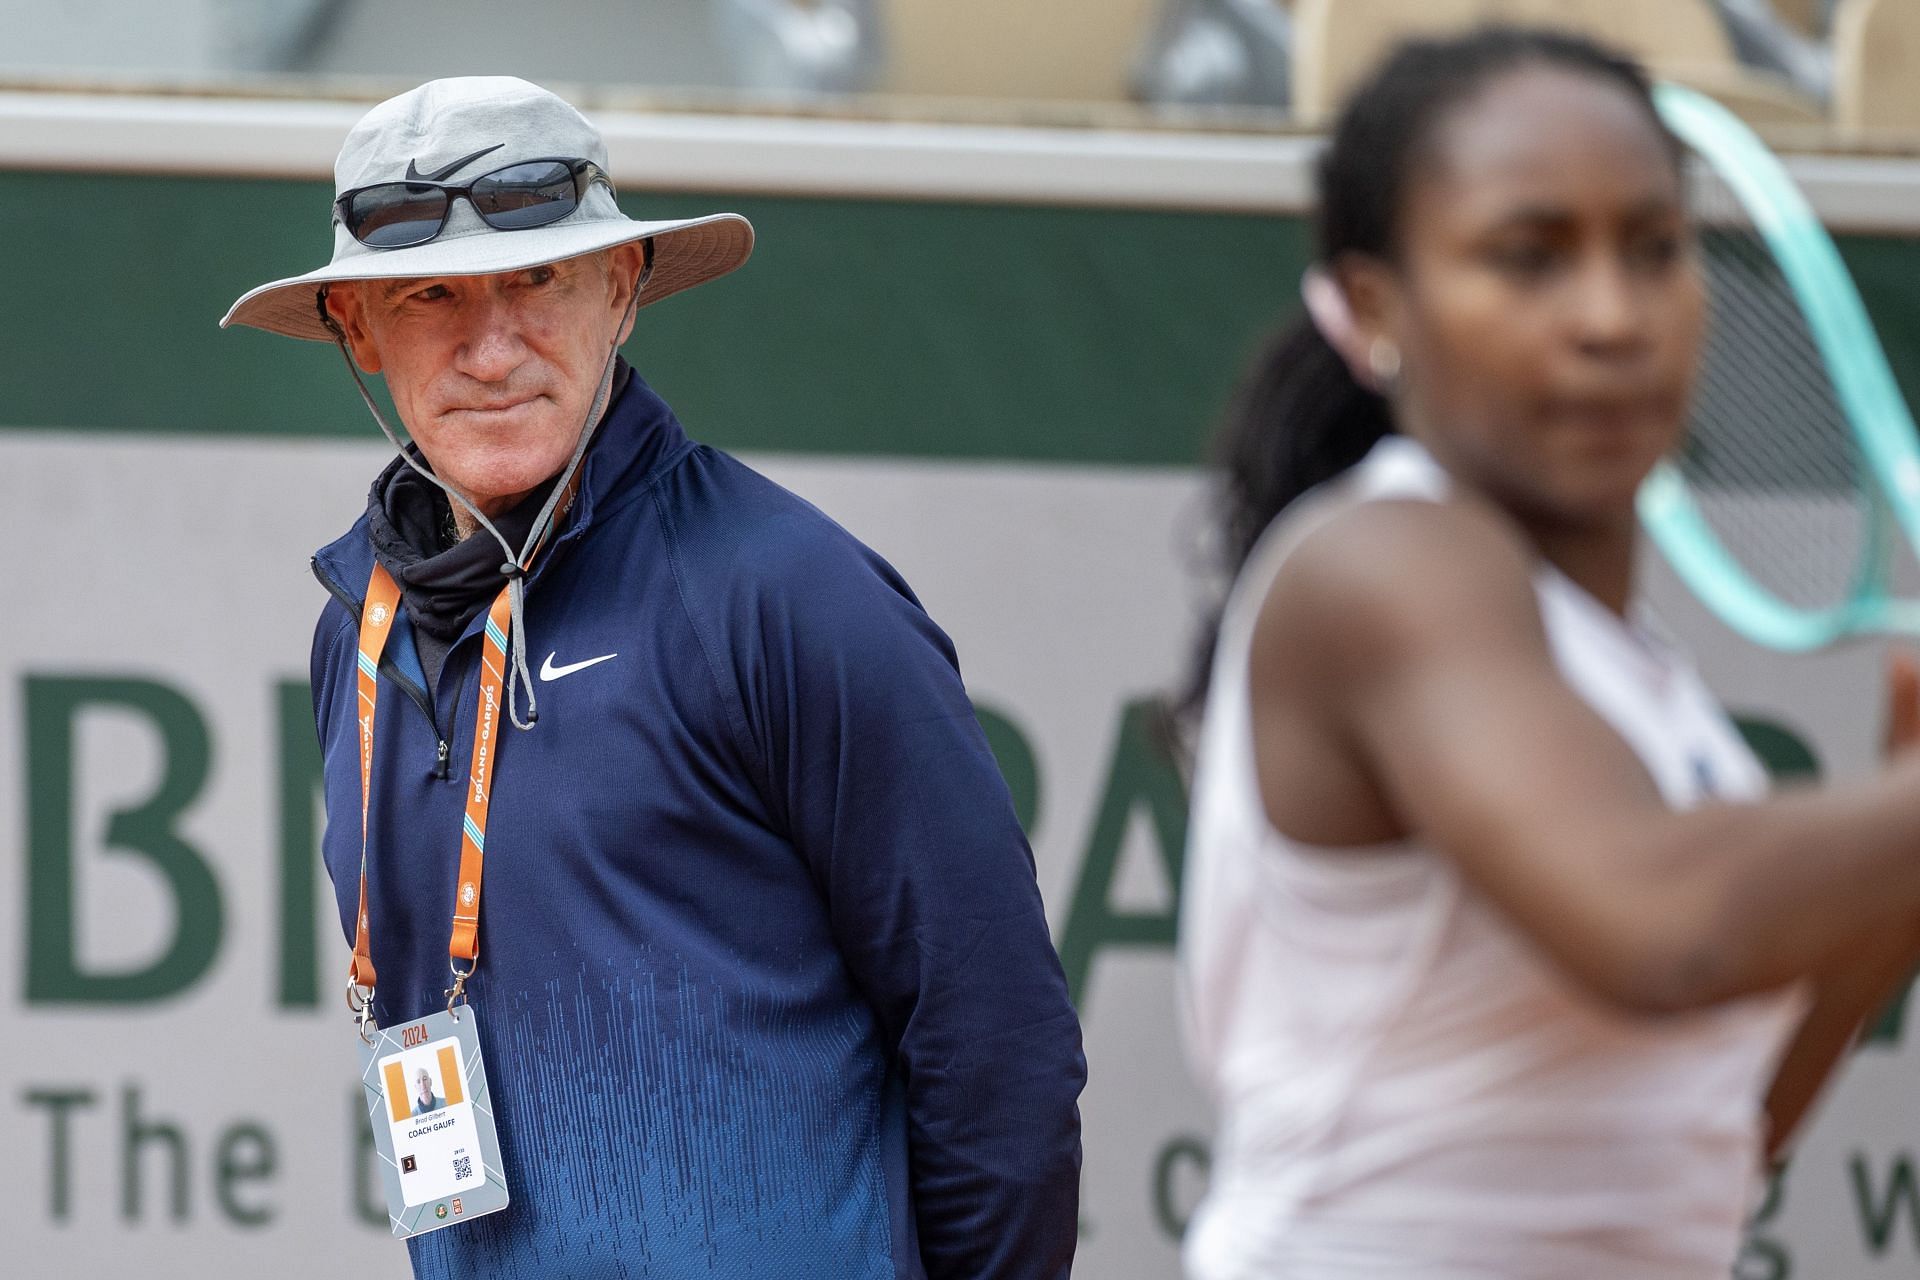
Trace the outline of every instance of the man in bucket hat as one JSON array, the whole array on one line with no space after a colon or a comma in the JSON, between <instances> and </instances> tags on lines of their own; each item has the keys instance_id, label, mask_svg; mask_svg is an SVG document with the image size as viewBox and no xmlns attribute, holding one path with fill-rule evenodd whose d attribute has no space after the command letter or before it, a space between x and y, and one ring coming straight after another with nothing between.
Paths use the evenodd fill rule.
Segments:
<instances>
[{"instance_id":1,"label":"man in bucket hat","mask_svg":"<svg viewBox=\"0 0 1920 1280\"><path fill-rule=\"evenodd\" d=\"M417 1275L454 1277L1051 1277L1067 1275L1077 1227L1079 1031L1049 939L1025 842L943 636L893 569L807 503L684 433L669 409L616 353L639 307L731 271L747 259L753 233L738 215L638 223L616 206L599 133L564 101L522 80L469 78L433 82L374 108L350 133L337 162L332 261L244 295L224 321L338 344L352 370L382 373L411 442L374 483L365 516L312 562L332 597L315 632L311 672L329 812L324 854L355 954L348 998L382 1029L464 1014L489 1087L507 1205L410 1239Z\"/></svg>"}]
</instances>

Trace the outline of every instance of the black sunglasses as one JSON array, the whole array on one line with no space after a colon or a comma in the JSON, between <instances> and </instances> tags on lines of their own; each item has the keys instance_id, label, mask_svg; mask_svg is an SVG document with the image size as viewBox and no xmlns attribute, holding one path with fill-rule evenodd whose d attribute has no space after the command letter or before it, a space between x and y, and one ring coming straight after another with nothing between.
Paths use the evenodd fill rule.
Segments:
<instances>
[{"instance_id":1,"label":"black sunglasses","mask_svg":"<svg viewBox=\"0 0 1920 1280\"><path fill-rule=\"evenodd\" d=\"M518 230L548 225L575 213L596 181L614 190L610 177L593 161L576 158L545 158L514 163L488 172L461 186L416 180L381 183L350 190L335 200L335 216L357 242L379 250L419 245L433 239L443 230L455 197L465 197L481 219L495 230Z\"/></svg>"}]
</instances>

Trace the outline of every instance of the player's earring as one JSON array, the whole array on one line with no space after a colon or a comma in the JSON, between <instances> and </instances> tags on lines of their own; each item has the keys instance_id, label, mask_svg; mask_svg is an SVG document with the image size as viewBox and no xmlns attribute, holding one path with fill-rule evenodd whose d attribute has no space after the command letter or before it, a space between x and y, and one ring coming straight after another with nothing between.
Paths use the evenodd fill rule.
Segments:
<instances>
[{"instance_id":1,"label":"player's earring","mask_svg":"<svg viewBox=\"0 0 1920 1280\"><path fill-rule=\"evenodd\" d=\"M1394 390L1402 369L1401 354L1396 344L1383 337L1373 339L1367 350L1367 364L1377 390L1385 396Z\"/></svg>"}]
</instances>

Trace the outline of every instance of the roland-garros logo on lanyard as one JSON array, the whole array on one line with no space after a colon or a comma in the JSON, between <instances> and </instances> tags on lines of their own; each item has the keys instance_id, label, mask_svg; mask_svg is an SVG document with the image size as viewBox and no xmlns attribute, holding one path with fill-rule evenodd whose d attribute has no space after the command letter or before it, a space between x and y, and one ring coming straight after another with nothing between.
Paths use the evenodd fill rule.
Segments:
<instances>
[{"instance_id":1,"label":"roland-garros logo on lanyard","mask_svg":"<svg viewBox=\"0 0 1920 1280\"><path fill-rule=\"evenodd\" d=\"M487 615L466 812L463 828L450 954L454 960L468 963L464 974L456 967L456 985L449 990L449 1009L460 996L478 953L479 896L490 796L501 687L506 660L507 630L511 609L509 591L504 588Z\"/></svg>"},{"instance_id":2,"label":"roland-garros logo on lanyard","mask_svg":"<svg viewBox=\"0 0 1920 1280\"><path fill-rule=\"evenodd\" d=\"M482 702L479 726L479 740L470 782L472 789L472 803L483 805L487 803L486 786L487 764L491 746L491 740L497 716L497 701L492 683L484 678L479 685Z\"/></svg>"}]
</instances>

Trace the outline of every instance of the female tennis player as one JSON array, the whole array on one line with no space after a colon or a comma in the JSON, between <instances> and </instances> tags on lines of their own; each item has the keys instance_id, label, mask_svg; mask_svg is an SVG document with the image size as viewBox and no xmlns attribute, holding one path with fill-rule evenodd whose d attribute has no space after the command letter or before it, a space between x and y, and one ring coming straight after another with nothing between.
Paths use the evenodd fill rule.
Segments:
<instances>
[{"instance_id":1,"label":"female tennis player","mask_svg":"<svg viewBox=\"0 0 1920 1280\"><path fill-rule=\"evenodd\" d=\"M1920 957L1920 761L1903 755L1872 783L1763 801L1763 771L1682 655L1648 628L1635 599L1636 487L1682 436L1703 330L1704 298L1677 155L1637 67L1577 38L1497 29L1403 48L1347 105L1321 167L1319 317L1284 339L1254 386L1229 451L1228 539L1241 566L1212 652L1180 935L1193 1054L1221 1109L1211 1186L1186 1239L1186 1266L1196 1280L1284 1277L1644 1277L1725 1280L1768 1153L1778 1150L1861 1024ZM1894 679L1895 740L1920 737L1914 675Z\"/></svg>"}]
</instances>

